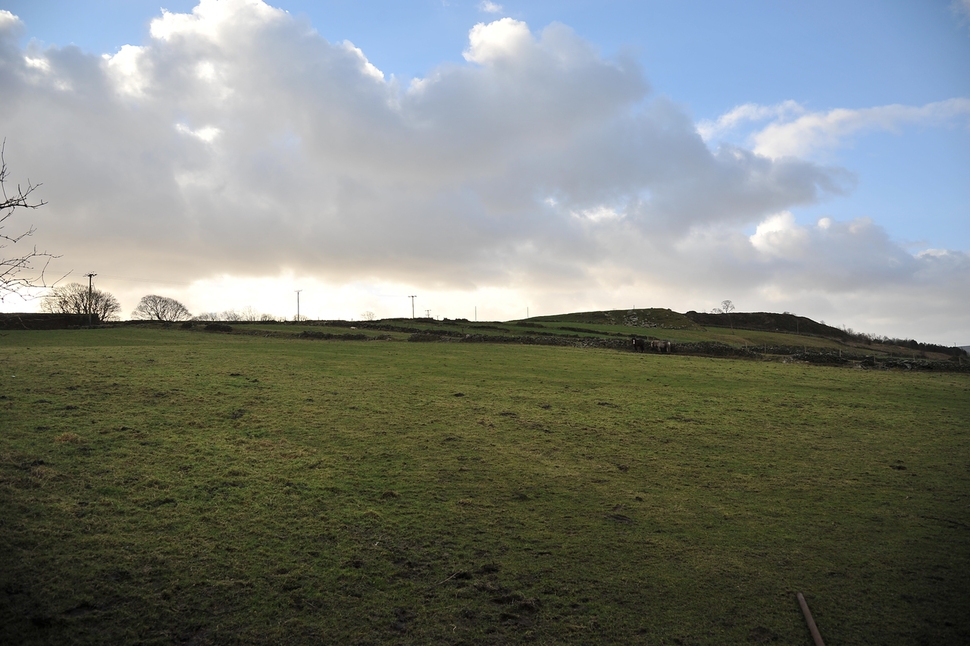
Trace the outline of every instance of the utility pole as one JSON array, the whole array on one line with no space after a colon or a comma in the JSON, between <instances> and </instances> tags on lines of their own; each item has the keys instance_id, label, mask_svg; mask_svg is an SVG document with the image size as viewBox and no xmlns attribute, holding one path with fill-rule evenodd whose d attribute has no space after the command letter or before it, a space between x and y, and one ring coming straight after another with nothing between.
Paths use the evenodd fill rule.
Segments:
<instances>
[{"instance_id":1,"label":"utility pole","mask_svg":"<svg viewBox=\"0 0 970 646\"><path fill-rule=\"evenodd\" d=\"M93 325L92 319L93 319L92 313L93 297L93 277L98 275L94 273L90 273L85 275L89 278L89 288L87 304L88 324L89 326Z\"/></svg>"},{"instance_id":2,"label":"utility pole","mask_svg":"<svg viewBox=\"0 0 970 646\"><path fill-rule=\"evenodd\" d=\"M412 311L412 319L416 318L415 317L414 304L414 300L416 297L416 295L410 295L407 297L411 299Z\"/></svg>"},{"instance_id":3,"label":"utility pole","mask_svg":"<svg viewBox=\"0 0 970 646\"><path fill-rule=\"evenodd\" d=\"M527 305L527 318L530 318L529 312L529 308Z\"/></svg>"},{"instance_id":4,"label":"utility pole","mask_svg":"<svg viewBox=\"0 0 970 646\"><path fill-rule=\"evenodd\" d=\"M300 292L304 290L294 290L297 296L297 308L296 321L299 322L300 320Z\"/></svg>"},{"instance_id":5,"label":"utility pole","mask_svg":"<svg viewBox=\"0 0 970 646\"><path fill-rule=\"evenodd\" d=\"M426 318L431 318L430 315L430 311L428 308L426 311Z\"/></svg>"},{"instance_id":6,"label":"utility pole","mask_svg":"<svg viewBox=\"0 0 970 646\"><path fill-rule=\"evenodd\" d=\"M474 319L477 323L477 304L475 307Z\"/></svg>"}]
</instances>

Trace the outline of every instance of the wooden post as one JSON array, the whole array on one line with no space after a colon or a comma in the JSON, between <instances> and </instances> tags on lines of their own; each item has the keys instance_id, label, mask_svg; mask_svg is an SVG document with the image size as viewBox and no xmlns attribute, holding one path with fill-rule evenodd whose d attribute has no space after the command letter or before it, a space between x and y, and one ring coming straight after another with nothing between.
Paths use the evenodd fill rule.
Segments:
<instances>
[{"instance_id":1,"label":"wooden post","mask_svg":"<svg viewBox=\"0 0 970 646\"><path fill-rule=\"evenodd\" d=\"M824 643L815 623L813 619L810 611L802 593L798 592L796 596L806 621L814 642L815 646L824 646Z\"/></svg>"},{"instance_id":2,"label":"wooden post","mask_svg":"<svg viewBox=\"0 0 970 646\"><path fill-rule=\"evenodd\" d=\"M91 326L93 325L93 277L98 275L94 273L90 273L86 275L89 279L89 286L87 304L88 325Z\"/></svg>"}]
</instances>

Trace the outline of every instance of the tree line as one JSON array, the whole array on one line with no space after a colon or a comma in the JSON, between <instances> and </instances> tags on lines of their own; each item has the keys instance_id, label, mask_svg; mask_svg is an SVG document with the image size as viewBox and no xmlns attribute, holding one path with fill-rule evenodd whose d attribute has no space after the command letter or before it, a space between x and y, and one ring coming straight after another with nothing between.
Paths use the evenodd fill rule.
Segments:
<instances>
[{"instance_id":1,"label":"tree line","mask_svg":"<svg viewBox=\"0 0 970 646\"><path fill-rule=\"evenodd\" d=\"M41 312L53 314L83 314L96 315L100 321L120 321L121 306L116 297L108 292L78 283L71 283L59 286L47 286L45 272L51 260L58 257L46 251L39 251L36 246L24 249L23 245L36 231L30 224L10 232L9 227L17 211L37 209L47 203L31 196L41 185L28 182L25 186L17 184L15 188L9 188L9 173L4 154L6 141L0 142L0 302L11 296L29 299L37 288L50 288L41 302ZM169 322L184 321L192 318L205 321L277 321L276 317L258 313L249 306L238 313L231 309L220 313L210 312L194 317L185 306L173 298L152 294L143 297L131 314L131 319Z\"/></svg>"},{"instance_id":2,"label":"tree line","mask_svg":"<svg viewBox=\"0 0 970 646\"><path fill-rule=\"evenodd\" d=\"M71 283L63 286L53 287L41 303L41 310L46 313L57 314L93 314L103 321L120 321L121 306L115 296L106 291L76 283ZM200 321L257 322L276 322L280 320L276 316L259 312L250 306L238 311L231 309L220 312L208 312L193 316L189 310L176 299L154 294L143 296L131 314L131 320L174 322L190 320Z\"/></svg>"},{"instance_id":3,"label":"tree line","mask_svg":"<svg viewBox=\"0 0 970 646\"><path fill-rule=\"evenodd\" d=\"M120 320L121 305L111 293L77 283L71 283L67 285L52 288L47 296L41 301L41 310L46 313L59 314L94 314L102 321L115 321ZM153 320L165 322L173 322L190 319L191 314L187 308L175 299L157 295L147 295L142 298L130 317L135 320Z\"/></svg>"}]
</instances>

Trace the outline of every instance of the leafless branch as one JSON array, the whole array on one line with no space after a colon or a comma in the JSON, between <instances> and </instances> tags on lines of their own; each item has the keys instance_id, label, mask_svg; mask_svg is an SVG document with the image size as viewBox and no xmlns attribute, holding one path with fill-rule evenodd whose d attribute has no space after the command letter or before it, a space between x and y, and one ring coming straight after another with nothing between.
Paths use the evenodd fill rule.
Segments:
<instances>
[{"instance_id":1,"label":"leafless branch","mask_svg":"<svg viewBox=\"0 0 970 646\"><path fill-rule=\"evenodd\" d=\"M34 234L36 230L33 225L28 225L26 229L18 233L11 234L4 231L9 220L18 208L35 209L47 204L44 200L32 201L29 196L42 184L33 184L28 180L25 190L19 183L12 194L7 193L7 180L9 172L5 160L5 139L0 146L0 193L3 197L0 201L0 256L0 302L10 295L25 296L29 288L38 287L46 287L45 277L46 271L52 259L59 257L46 251L38 251L35 245L27 253L8 257L3 250ZM40 261L44 264L37 270L34 265Z\"/></svg>"}]
</instances>

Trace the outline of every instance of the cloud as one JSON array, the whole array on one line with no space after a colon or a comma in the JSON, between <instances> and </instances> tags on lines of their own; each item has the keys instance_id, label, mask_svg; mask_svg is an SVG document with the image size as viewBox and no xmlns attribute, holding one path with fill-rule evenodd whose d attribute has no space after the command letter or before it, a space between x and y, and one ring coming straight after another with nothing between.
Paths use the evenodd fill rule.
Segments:
<instances>
[{"instance_id":1,"label":"cloud","mask_svg":"<svg viewBox=\"0 0 970 646\"><path fill-rule=\"evenodd\" d=\"M970 25L970 0L953 0L950 5L950 8L952 12L957 18L961 25Z\"/></svg>"},{"instance_id":2,"label":"cloud","mask_svg":"<svg viewBox=\"0 0 970 646\"><path fill-rule=\"evenodd\" d=\"M489 0L485 0L480 2L478 6L480 11L488 13L502 13L504 10L502 5L492 2Z\"/></svg>"},{"instance_id":3,"label":"cloud","mask_svg":"<svg viewBox=\"0 0 970 646\"><path fill-rule=\"evenodd\" d=\"M503 18L491 23L479 23L474 26L469 34L470 48L463 53L463 57L468 61L483 64L494 63L504 59L512 61L520 60L530 55L528 50L536 44L527 25L523 22L508 18Z\"/></svg>"},{"instance_id":4,"label":"cloud","mask_svg":"<svg viewBox=\"0 0 970 646\"><path fill-rule=\"evenodd\" d=\"M734 108L714 121L704 120L698 122L697 127L699 133L705 141L710 141L732 131L747 122L760 122L770 118L781 120L789 119L793 115L803 115L806 111L802 106L793 100L788 100L777 105L765 106L749 103Z\"/></svg>"},{"instance_id":5,"label":"cloud","mask_svg":"<svg viewBox=\"0 0 970 646\"><path fill-rule=\"evenodd\" d=\"M472 27L462 64L443 64L409 83L383 75L352 42L329 43L304 23L257 0L203 0L189 15L164 12L151 23L149 39L108 56L91 55L73 47L18 46L22 23L0 11L0 131L7 135L7 160L43 184L45 205L35 222L45 248L58 250L67 269L96 272L106 280L154 281L115 284L133 308L140 291L168 289L198 312L250 305L277 312L273 292L288 295L296 277L320 290L319 301L350 303L329 315L355 316L366 308L384 316L403 312L382 308L377 293L438 295L437 312L448 315L443 302L461 303L463 317L477 304L492 317L520 315L518 303L528 299L534 312L615 306L619 303L705 309L727 297L746 309L782 303L791 295L810 294L822 312L863 289L891 295L904 288L940 302L966 275L966 257L959 252L914 256L894 244L876 223L829 221L826 226L800 227L792 210L851 192L855 179L849 171L800 159L795 155L869 126L964 115L964 104L956 100L913 109L890 106L847 119L834 112L813 114L790 102L776 106L743 106L711 124L696 125L680 105L653 94L637 62L623 56L605 58L567 26L554 23L538 31L508 17ZM708 143L747 124L771 120L753 146ZM249 302L223 302L226 297L252 293Z\"/></svg>"},{"instance_id":6,"label":"cloud","mask_svg":"<svg viewBox=\"0 0 970 646\"><path fill-rule=\"evenodd\" d=\"M152 20L150 27L151 37L163 41L195 37L204 42L216 43L232 46L237 43L232 41L243 35L254 35L265 30L268 25L289 20L286 12L272 7L259 0L233 0L229 2L219 2L212 0L206 0L199 3L190 14L171 13L163 9L161 17Z\"/></svg>"},{"instance_id":7,"label":"cloud","mask_svg":"<svg viewBox=\"0 0 970 646\"><path fill-rule=\"evenodd\" d=\"M793 258L804 257L804 250L806 235L805 229L796 225L794 215L786 211L770 217L758 225L754 234L749 237L752 246L766 256L785 258ZM823 228L831 227L831 220L826 220L824 225L820 224Z\"/></svg>"},{"instance_id":8,"label":"cloud","mask_svg":"<svg viewBox=\"0 0 970 646\"><path fill-rule=\"evenodd\" d=\"M729 134L749 123L758 123L771 119L770 123L748 135L746 142L758 154L777 159L783 157L808 157L817 152L841 147L854 135L880 130L898 132L902 126L914 124L937 125L945 123L961 122L970 126L970 98L954 98L921 106L890 105L859 109L835 109L824 112L809 112L798 103L790 100L773 106L746 104L736 107L716 120L699 122L698 131L706 141L712 141Z\"/></svg>"},{"instance_id":9,"label":"cloud","mask_svg":"<svg viewBox=\"0 0 970 646\"><path fill-rule=\"evenodd\" d=\"M23 25L19 18L8 10L0 9L0 33L6 33L17 36L16 35L23 31Z\"/></svg>"}]
</instances>

